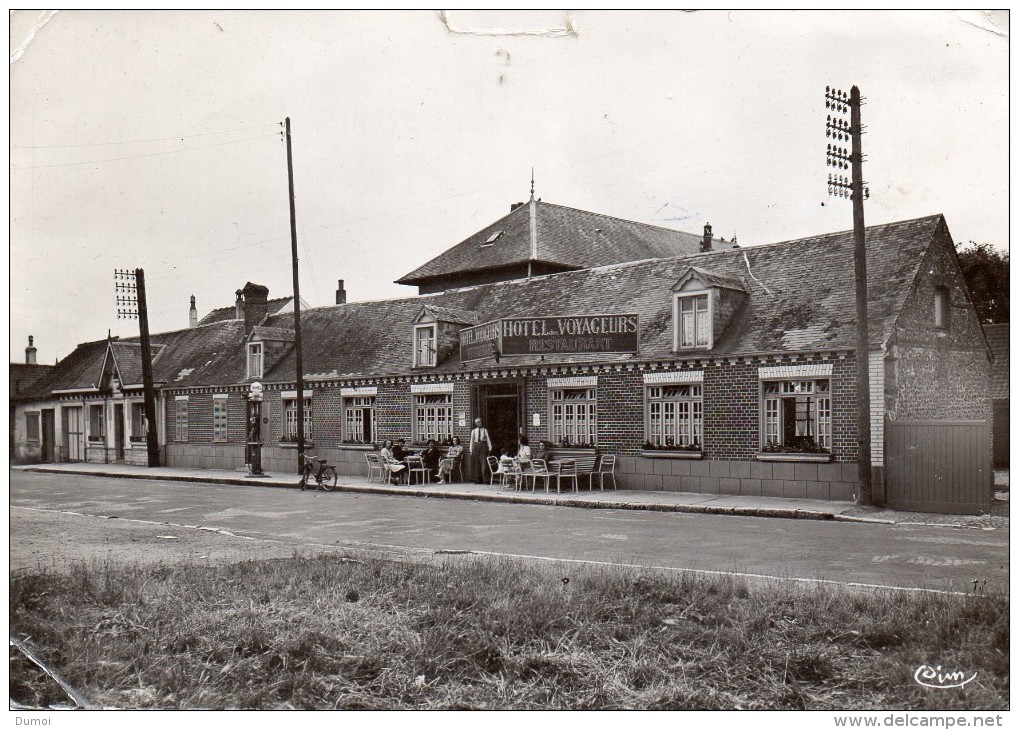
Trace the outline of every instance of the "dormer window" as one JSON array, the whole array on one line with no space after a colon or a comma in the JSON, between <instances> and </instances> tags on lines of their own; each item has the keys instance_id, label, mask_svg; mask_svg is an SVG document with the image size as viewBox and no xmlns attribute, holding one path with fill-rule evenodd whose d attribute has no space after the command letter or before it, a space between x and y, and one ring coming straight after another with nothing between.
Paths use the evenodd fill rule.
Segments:
<instances>
[{"instance_id":1,"label":"dormer window","mask_svg":"<svg viewBox=\"0 0 1019 730\"><path fill-rule=\"evenodd\" d=\"M436 364L436 324L415 325L414 329L414 367L434 367Z\"/></svg>"},{"instance_id":2,"label":"dormer window","mask_svg":"<svg viewBox=\"0 0 1019 730\"><path fill-rule=\"evenodd\" d=\"M676 349L697 348L705 348L710 349L712 345L712 331L711 298L707 292L692 294L679 294L675 295L674 320L676 324L676 331L675 335Z\"/></svg>"},{"instance_id":3,"label":"dormer window","mask_svg":"<svg viewBox=\"0 0 1019 730\"><path fill-rule=\"evenodd\" d=\"M263 378L263 364L264 360L263 355L263 344L260 342L253 342L248 344L247 361L247 378Z\"/></svg>"}]
</instances>

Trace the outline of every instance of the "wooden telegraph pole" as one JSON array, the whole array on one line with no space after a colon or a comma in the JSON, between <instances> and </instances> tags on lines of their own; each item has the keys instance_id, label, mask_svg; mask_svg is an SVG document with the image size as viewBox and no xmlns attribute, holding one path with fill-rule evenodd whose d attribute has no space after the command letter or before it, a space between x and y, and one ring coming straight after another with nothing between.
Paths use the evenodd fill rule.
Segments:
<instances>
[{"instance_id":1,"label":"wooden telegraph pole","mask_svg":"<svg viewBox=\"0 0 1019 730\"><path fill-rule=\"evenodd\" d=\"M159 452L154 385L144 275L143 269L139 268L133 271L115 270L118 318L138 318L139 322L144 396L144 408L147 427L147 462L149 468L159 466Z\"/></svg>"},{"instance_id":2,"label":"wooden telegraph pole","mask_svg":"<svg viewBox=\"0 0 1019 730\"><path fill-rule=\"evenodd\" d=\"M869 188L865 187L862 171L862 145L861 96L858 87L854 85L849 94L831 87L826 87L826 108L838 114L850 113L850 121L828 114L825 135L832 140L827 147L827 164L838 169L851 168L850 180L845 175L828 173L828 195L851 199L853 207L855 286L857 327L856 358L857 380L857 422L859 465L857 502L862 505L873 505L869 370L869 351L867 291L866 246L863 201L869 197ZM838 143L851 141L851 149L847 150Z\"/></svg>"},{"instance_id":3,"label":"wooden telegraph pole","mask_svg":"<svg viewBox=\"0 0 1019 730\"><path fill-rule=\"evenodd\" d=\"M290 121L288 116L285 120L285 134L288 172L292 265L294 300L294 320L296 355L296 420L298 459L298 474L303 473L305 444L304 437L303 359L300 320L300 304L297 235L292 155Z\"/></svg>"}]
</instances>

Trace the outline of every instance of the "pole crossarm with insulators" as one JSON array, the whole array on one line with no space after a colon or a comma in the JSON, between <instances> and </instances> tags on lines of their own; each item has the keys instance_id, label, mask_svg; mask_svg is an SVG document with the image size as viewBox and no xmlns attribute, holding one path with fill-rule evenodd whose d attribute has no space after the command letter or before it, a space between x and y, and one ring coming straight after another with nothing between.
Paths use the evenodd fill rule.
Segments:
<instances>
[{"instance_id":1,"label":"pole crossarm with insulators","mask_svg":"<svg viewBox=\"0 0 1019 730\"><path fill-rule=\"evenodd\" d=\"M849 94L828 85L825 92L825 105L828 110L826 126L827 147L826 164L838 170L850 170L849 178L838 172L828 174L828 192L830 196L850 199L853 207L854 257L857 330L856 345L858 453L859 457L857 502L862 505L874 505L872 478L869 365L869 348L867 292L866 244L863 201L869 197L869 189L863 181L862 166L863 159L862 148L861 97L858 87L853 86ZM850 117L848 121L843 116L848 113Z\"/></svg>"}]
</instances>

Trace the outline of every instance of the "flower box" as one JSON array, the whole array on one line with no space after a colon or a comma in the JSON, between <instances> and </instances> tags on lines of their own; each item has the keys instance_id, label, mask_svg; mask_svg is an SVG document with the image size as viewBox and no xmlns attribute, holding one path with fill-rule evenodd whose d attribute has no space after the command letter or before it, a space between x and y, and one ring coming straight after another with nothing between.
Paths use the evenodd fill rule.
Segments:
<instances>
[{"instance_id":1,"label":"flower box","mask_svg":"<svg viewBox=\"0 0 1019 730\"><path fill-rule=\"evenodd\" d=\"M661 450L640 450L640 456L645 458L660 459L683 459L698 460L703 459L703 451L659 449Z\"/></svg>"},{"instance_id":2,"label":"flower box","mask_svg":"<svg viewBox=\"0 0 1019 730\"><path fill-rule=\"evenodd\" d=\"M811 462L824 463L832 461L832 454L822 453L768 452L762 452L757 455L756 459L760 461L801 462Z\"/></svg>"}]
</instances>

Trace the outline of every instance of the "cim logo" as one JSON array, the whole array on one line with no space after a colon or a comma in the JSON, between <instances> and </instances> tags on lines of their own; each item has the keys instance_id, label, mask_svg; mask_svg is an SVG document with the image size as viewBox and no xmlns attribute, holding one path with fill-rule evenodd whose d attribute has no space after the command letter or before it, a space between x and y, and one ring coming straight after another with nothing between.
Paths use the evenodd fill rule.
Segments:
<instances>
[{"instance_id":1,"label":"cim logo","mask_svg":"<svg viewBox=\"0 0 1019 730\"><path fill-rule=\"evenodd\" d=\"M921 665L914 674L915 681L920 685L931 688L961 688L977 677L976 671L969 678L965 678L965 673L961 671L943 672L942 666L932 667L928 665Z\"/></svg>"}]
</instances>

